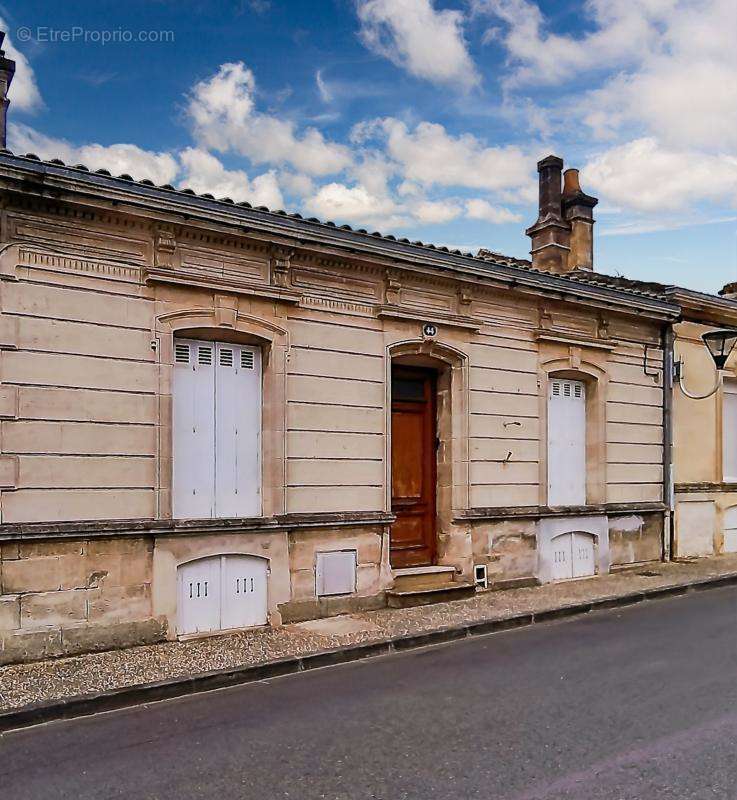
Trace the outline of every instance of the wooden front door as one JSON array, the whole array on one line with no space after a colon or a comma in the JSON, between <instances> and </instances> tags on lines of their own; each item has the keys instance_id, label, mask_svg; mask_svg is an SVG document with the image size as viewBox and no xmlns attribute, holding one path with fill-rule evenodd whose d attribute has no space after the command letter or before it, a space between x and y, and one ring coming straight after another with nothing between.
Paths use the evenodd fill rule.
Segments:
<instances>
[{"instance_id":1,"label":"wooden front door","mask_svg":"<svg viewBox=\"0 0 737 800\"><path fill-rule=\"evenodd\" d=\"M436 388L435 372L416 368L394 367L392 373L392 512L397 516L390 533L390 558L392 567L399 568L433 564L435 555L436 527Z\"/></svg>"}]
</instances>

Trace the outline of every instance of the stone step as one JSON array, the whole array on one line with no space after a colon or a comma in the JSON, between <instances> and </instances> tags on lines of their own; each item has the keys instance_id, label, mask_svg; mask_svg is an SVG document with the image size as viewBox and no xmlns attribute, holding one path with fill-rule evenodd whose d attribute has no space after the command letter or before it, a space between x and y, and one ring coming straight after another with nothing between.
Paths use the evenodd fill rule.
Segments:
<instances>
[{"instance_id":1,"label":"stone step","mask_svg":"<svg viewBox=\"0 0 737 800\"><path fill-rule=\"evenodd\" d=\"M411 590L401 590L391 589L386 592L388 606L392 608L405 608L468 598L473 597L477 591L474 583L458 581L443 585L415 588Z\"/></svg>"},{"instance_id":2,"label":"stone step","mask_svg":"<svg viewBox=\"0 0 737 800\"><path fill-rule=\"evenodd\" d=\"M438 588L452 585L455 579L455 568L451 566L423 566L393 570L394 577L393 590L398 591L410 591L416 588L434 587Z\"/></svg>"}]
</instances>

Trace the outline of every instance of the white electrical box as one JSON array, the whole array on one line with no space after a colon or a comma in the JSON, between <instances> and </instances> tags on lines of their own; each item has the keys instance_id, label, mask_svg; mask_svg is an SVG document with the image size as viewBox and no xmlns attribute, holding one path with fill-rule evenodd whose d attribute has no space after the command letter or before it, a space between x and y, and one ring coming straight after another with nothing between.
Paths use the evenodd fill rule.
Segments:
<instances>
[{"instance_id":1,"label":"white electrical box","mask_svg":"<svg viewBox=\"0 0 737 800\"><path fill-rule=\"evenodd\" d=\"M356 574L357 554L355 550L321 552L316 554L316 565L315 569L316 581L316 593L318 597L325 596L351 594L356 591Z\"/></svg>"}]
</instances>

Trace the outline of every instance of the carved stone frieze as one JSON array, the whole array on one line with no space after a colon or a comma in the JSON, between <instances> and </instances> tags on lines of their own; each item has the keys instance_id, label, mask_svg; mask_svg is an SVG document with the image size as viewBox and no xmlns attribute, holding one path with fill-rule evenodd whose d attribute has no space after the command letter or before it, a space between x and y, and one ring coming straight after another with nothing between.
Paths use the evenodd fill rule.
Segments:
<instances>
[{"instance_id":1,"label":"carved stone frieze","mask_svg":"<svg viewBox=\"0 0 737 800\"><path fill-rule=\"evenodd\" d=\"M292 258L294 257L294 251L290 249L278 247L275 246L272 250L271 257L271 284L283 288L287 288L290 286L291 278L290 274Z\"/></svg>"}]
</instances>

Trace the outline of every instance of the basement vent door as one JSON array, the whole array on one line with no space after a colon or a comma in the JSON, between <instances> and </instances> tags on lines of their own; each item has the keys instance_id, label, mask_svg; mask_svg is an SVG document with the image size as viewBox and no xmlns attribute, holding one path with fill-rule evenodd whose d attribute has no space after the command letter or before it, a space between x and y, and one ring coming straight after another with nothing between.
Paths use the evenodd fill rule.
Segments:
<instances>
[{"instance_id":1,"label":"basement vent door","mask_svg":"<svg viewBox=\"0 0 737 800\"><path fill-rule=\"evenodd\" d=\"M340 551L320 552L316 554L316 597L349 594L356 592L357 551L353 550Z\"/></svg>"},{"instance_id":2,"label":"basement vent door","mask_svg":"<svg viewBox=\"0 0 737 800\"><path fill-rule=\"evenodd\" d=\"M553 379L549 386L547 427L548 451L548 506L569 506L586 505L586 407L585 384L580 381Z\"/></svg>"},{"instance_id":3,"label":"basement vent door","mask_svg":"<svg viewBox=\"0 0 737 800\"><path fill-rule=\"evenodd\" d=\"M173 390L173 514L175 518L239 517L261 515L260 474L261 362L259 348L192 340L175 340Z\"/></svg>"},{"instance_id":4,"label":"basement vent door","mask_svg":"<svg viewBox=\"0 0 737 800\"><path fill-rule=\"evenodd\" d=\"M243 555L218 555L200 559L181 565L178 569L178 621L177 630L179 634L203 633L227 629L259 626L267 623L267 560L258 557Z\"/></svg>"},{"instance_id":5,"label":"basement vent door","mask_svg":"<svg viewBox=\"0 0 737 800\"><path fill-rule=\"evenodd\" d=\"M551 544L552 560L551 579L556 581L595 575L594 550L594 538L589 534L577 532L563 534L553 538Z\"/></svg>"}]
</instances>

